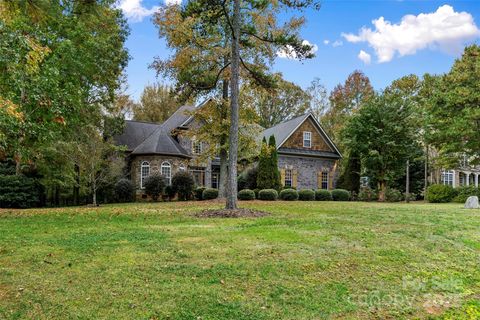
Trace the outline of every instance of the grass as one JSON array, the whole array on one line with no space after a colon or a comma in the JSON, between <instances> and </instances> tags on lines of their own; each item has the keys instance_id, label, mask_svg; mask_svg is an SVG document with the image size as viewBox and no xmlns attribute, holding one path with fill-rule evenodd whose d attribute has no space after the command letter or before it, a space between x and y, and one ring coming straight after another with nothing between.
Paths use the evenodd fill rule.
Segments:
<instances>
[{"instance_id":1,"label":"grass","mask_svg":"<svg viewBox=\"0 0 480 320\"><path fill-rule=\"evenodd\" d=\"M221 207L219 203L203 202L111 205L98 208L71 208L0 211L0 319L328 319L414 319L419 318L480 319L480 210L463 210L460 205L351 203L331 202L279 202L243 202L242 206L272 212L270 216L253 219L202 219L193 217L189 214L199 209Z\"/></svg>"}]
</instances>

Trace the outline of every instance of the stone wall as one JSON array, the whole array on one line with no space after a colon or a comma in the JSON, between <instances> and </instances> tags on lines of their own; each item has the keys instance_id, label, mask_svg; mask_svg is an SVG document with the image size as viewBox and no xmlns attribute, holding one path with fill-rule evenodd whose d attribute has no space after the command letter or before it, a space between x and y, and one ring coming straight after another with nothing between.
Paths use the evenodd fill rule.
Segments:
<instances>
[{"instance_id":1,"label":"stone wall","mask_svg":"<svg viewBox=\"0 0 480 320\"><path fill-rule=\"evenodd\" d=\"M321 135L316 126L310 118L309 118L299 126L299 127L285 142L281 147L290 148L301 149L323 151L333 151L328 145L325 140L325 138ZM309 148L303 147L303 132L306 131L311 132L312 136L311 147ZM277 144L281 143L281 141L277 141Z\"/></svg>"},{"instance_id":2,"label":"stone wall","mask_svg":"<svg viewBox=\"0 0 480 320\"><path fill-rule=\"evenodd\" d=\"M338 176L337 169L336 160L330 159L324 159L309 157L299 157L295 156L279 155L278 164L279 170L286 169L296 170L297 174L297 189L318 189L318 173L325 170L330 173L330 178L329 189L333 189L335 187Z\"/></svg>"}]
</instances>

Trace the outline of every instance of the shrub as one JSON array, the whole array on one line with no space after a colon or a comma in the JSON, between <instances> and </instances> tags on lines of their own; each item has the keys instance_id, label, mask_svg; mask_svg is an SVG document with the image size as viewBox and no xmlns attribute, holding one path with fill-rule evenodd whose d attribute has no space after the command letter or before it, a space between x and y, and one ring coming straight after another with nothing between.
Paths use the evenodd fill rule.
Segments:
<instances>
[{"instance_id":1,"label":"shrub","mask_svg":"<svg viewBox=\"0 0 480 320\"><path fill-rule=\"evenodd\" d=\"M37 180L20 175L0 175L0 208L28 208L40 205L39 204L41 187Z\"/></svg>"},{"instance_id":2,"label":"shrub","mask_svg":"<svg viewBox=\"0 0 480 320\"><path fill-rule=\"evenodd\" d=\"M314 191L310 189L303 189L298 192L299 198L299 200L304 201L314 201L315 199L315 191Z\"/></svg>"},{"instance_id":3,"label":"shrub","mask_svg":"<svg viewBox=\"0 0 480 320\"><path fill-rule=\"evenodd\" d=\"M175 198L176 193L175 190L172 185L167 185L164 190L164 193L165 199L170 201Z\"/></svg>"},{"instance_id":4,"label":"shrub","mask_svg":"<svg viewBox=\"0 0 480 320\"><path fill-rule=\"evenodd\" d=\"M349 201L350 197L350 192L344 189L335 189L331 191L332 197L332 199L335 201Z\"/></svg>"},{"instance_id":5,"label":"shrub","mask_svg":"<svg viewBox=\"0 0 480 320\"><path fill-rule=\"evenodd\" d=\"M260 189L257 188L253 189L253 190L255 194L255 198L258 199L259 199L259 193Z\"/></svg>"},{"instance_id":6,"label":"shrub","mask_svg":"<svg viewBox=\"0 0 480 320\"><path fill-rule=\"evenodd\" d=\"M432 185L427 188L426 197L429 202L434 203L444 203L451 202L453 198L454 198L456 194L455 189L451 186L447 185L435 184L436 185Z\"/></svg>"},{"instance_id":7,"label":"shrub","mask_svg":"<svg viewBox=\"0 0 480 320\"><path fill-rule=\"evenodd\" d=\"M456 191L456 195L454 199L452 200L455 202L461 203L465 203L468 197L471 196L479 196L480 198L480 189L473 186L462 186L464 187L457 188Z\"/></svg>"},{"instance_id":8,"label":"shrub","mask_svg":"<svg viewBox=\"0 0 480 320\"><path fill-rule=\"evenodd\" d=\"M172 178L172 187L174 192L178 194L179 200L187 200L191 199L192 194L194 190L195 182L191 174L185 171L177 171Z\"/></svg>"},{"instance_id":9,"label":"shrub","mask_svg":"<svg viewBox=\"0 0 480 320\"><path fill-rule=\"evenodd\" d=\"M281 190L290 189L297 190L296 187L290 186L282 186Z\"/></svg>"},{"instance_id":10,"label":"shrub","mask_svg":"<svg viewBox=\"0 0 480 320\"><path fill-rule=\"evenodd\" d=\"M124 178L120 179L116 182L114 187L115 197L118 202L130 202L134 199L134 195L135 189L133 183L128 179Z\"/></svg>"},{"instance_id":11,"label":"shrub","mask_svg":"<svg viewBox=\"0 0 480 320\"><path fill-rule=\"evenodd\" d=\"M403 195L399 190L391 188L388 188L386 191L385 196L385 200L388 202L398 202L404 200L404 196Z\"/></svg>"},{"instance_id":12,"label":"shrub","mask_svg":"<svg viewBox=\"0 0 480 320\"><path fill-rule=\"evenodd\" d=\"M376 201L378 200L378 196L377 192L369 187L361 187L358 196L358 200L361 201L368 201L366 202L372 201Z\"/></svg>"},{"instance_id":13,"label":"shrub","mask_svg":"<svg viewBox=\"0 0 480 320\"><path fill-rule=\"evenodd\" d=\"M243 200L254 200L255 198L255 193L253 190L247 189L242 189L238 194L238 199Z\"/></svg>"},{"instance_id":14,"label":"shrub","mask_svg":"<svg viewBox=\"0 0 480 320\"><path fill-rule=\"evenodd\" d=\"M263 200L270 200L272 201L277 199L278 197L278 192L274 189L263 189L261 190L260 190L258 195L258 199Z\"/></svg>"},{"instance_id":15,"label":"shrub","mask_svg":"<svg viewBox=\"0 0 480 320\"><path fill-rule=\"evenodd\" d=\"M218 190L213 188L206 188L203 192L202 197L204 200L208 200L215 199L218 197Z\"/></svg>"},{"instance_id":16,"label":"shrub","mask_svg":"<svg viewBox=\"0 0 480 320\"><path fill-rule=\"evenodd\" d=\"M279 197L281 200L290 201L298 200L299 196L299 193L294 189L288 188L290 189L284 189L280 192Z\"/></svg>"},{"instance_id":17,"label":"shrub","mask_svg":"<svg viewBox=\"0 0 480 320\"><path fill-rule=\"evenodd\" d=\"M203 200L203 191L207 188L203 187L197 187L194 191L195 198L198 200Z\"/></svg>"},{"instance_id":18,"label":"shrub","mask_svg":"<svg viewBox=\"0 0 480 320\"><path fill-rule=\"evenodd\" d=\"M246 182L246 178L244 174L243 173L239 175L238 174L237 181L237 188L238 190L242 190L247 189Z\"/></svg>"},{"instance_id":19,"label":"shrub","mask_svg":"<svg viewBox=\"0 0 480 320\"><path fill-rule=\"evenodd\" d=\"M164 177L158 174L153 174L148 177L145 181L144 185L145 189L145 193L149 196L155 201L157 201L160 195L162 195L165 187L166 185L166 181Z\"/></svg>"},{"instance_id":20,"label":"shrub","mask_svg":"<svg viewBox=\"0 0 480 320\"><path fill-rule=\"evenodd\" d=\"M330 190L320 189L315 191L315 200L320 201L330 201L332 200L332 196Z\"/></svg>"}]
</instances>

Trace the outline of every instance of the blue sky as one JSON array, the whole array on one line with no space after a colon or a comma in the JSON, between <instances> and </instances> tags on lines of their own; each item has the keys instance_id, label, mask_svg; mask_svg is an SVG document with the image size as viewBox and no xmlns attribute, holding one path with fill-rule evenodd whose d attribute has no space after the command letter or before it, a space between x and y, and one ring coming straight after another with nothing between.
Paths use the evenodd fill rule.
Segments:
<instances>
[{"instance_id":1,"label":"blue sky","mask_svg":"<svg viewBox=\"0 0 480 320\"><path fill-rule=\"evenodd\" d=\"M303 61L278 57L273 69L283 73L284 78L306 88L315 77L320 77L329 91L338 83L343 82L354 69L362 70L370 79L375 89L382 89L393 80L407 74L442 73L449 70L455 58L459 56L463 47L468 44L480 43L480 4L478 0L462 1L428 1L424 0L384 1L342 1L324 0L320 11L306 11L307 22L301 33L304 38L316 47L316 56L313 60ZM169 53L151 20L151 14L162 3L158 0L121 0L120 5L129 19L131 33L126 44L131 56L127 71L129 88L128 93L137 100L146 84L166 81L157 77L154 70L147 68L156 56L167 57ZM377 19L376 25L371 23Z\"/></svg>"}]
</instances>

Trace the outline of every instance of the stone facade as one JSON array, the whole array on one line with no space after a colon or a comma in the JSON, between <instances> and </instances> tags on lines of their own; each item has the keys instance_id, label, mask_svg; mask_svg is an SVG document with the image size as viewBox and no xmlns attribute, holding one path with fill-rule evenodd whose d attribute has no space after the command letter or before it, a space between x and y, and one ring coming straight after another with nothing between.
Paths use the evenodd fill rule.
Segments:
<instances>
[{"instance_id":1,"label":"stone facade","mask_svg":"<svg viewBox=\"0 0 480 320\"><path fill-rule=\"evenodd\" d=\"M281 147L288 148L293 148L302 150L329 151L333 151L328 145L310 118L307 118L298 128L285 142ZM308 148L303 146L303 131L311 132L312 136L311 143L311 147ZM281 143L281 141L277 141L277 143Z\"/></svg>"},{"instance_id":2,"label":"stone facade","mask_svg":"<svg viewBox=\"0 0 480 320\"><path fill-rule=\"evenodd\" d=\"M320 188L320 173L324 171L328 172L328 189L334 189L337 176L337 164L336 160L307 157L291 156L279 154L278 163L279 170L292 170L296 178L295 186L298 190L303 189L316 189Z\"/></svg>"}]
</instances>

